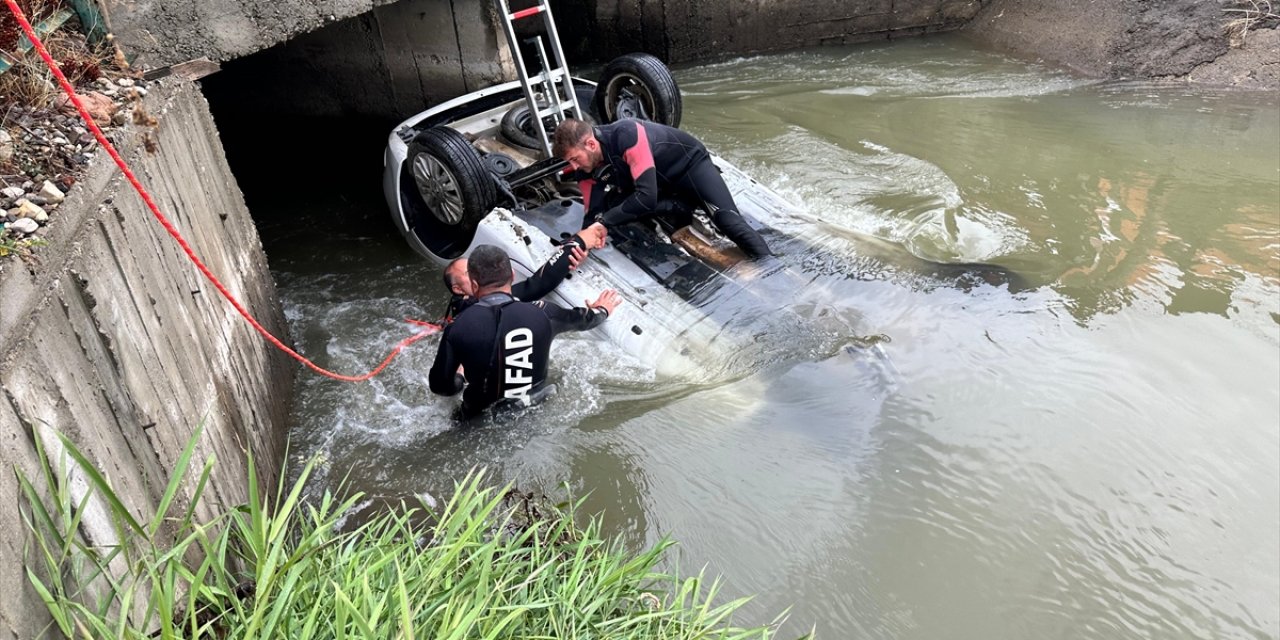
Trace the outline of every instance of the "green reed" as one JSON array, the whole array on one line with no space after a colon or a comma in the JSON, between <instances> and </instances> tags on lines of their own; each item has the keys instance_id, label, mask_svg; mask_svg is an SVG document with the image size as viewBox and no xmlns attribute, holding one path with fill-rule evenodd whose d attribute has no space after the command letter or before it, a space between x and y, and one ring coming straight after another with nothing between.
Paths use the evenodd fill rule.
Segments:
<instances>
[{"instance_id":1,"label":"green reed","mask_svg":"<svg viewBox=\"0 0 1280 640\"><path fill-rule=\"evenodd\" d=\"M307 465L292 486L280 481L268 511L251 458L247 466L249 502L203 523L193 513L215 464L211 457L197 472L192 499L181 509L176 500L192 469L198 428L179 459L154 516L145 522L135 519L105 477L60 433L61 452L54 457L40 447L45 494L19 472L19 482L27 502L23 512L32 534L28 550L28 575L62 635L77 638L230 638L491 639L771 638L782 618L758 628L732 627L731 617L746 599L715 604L719 581L698 577L682 578L655 570L673 543L667 539L637 556L602 538L598 517L579 528L571 514L510 491L485 487L483 472L473 472L456 485L453 497L438 511L421 505L384 510L356 528L339 528L340 521L362 497L303 499L303 488L314 464ZM84 525L94 503L108 505L111 536ZM89 486L89 491L76 500L71 486Z\"/></svg>"}]
</instances>

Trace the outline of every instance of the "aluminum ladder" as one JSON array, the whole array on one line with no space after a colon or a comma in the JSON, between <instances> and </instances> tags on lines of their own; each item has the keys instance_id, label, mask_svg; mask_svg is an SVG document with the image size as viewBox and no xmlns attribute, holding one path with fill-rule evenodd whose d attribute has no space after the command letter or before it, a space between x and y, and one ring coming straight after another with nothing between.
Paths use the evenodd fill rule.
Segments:
<instances>
[{"instance_id":1,"label":"aluminum ladder","mask_svg":"<svg viewBox=\"0 0 1280 640\"><path fill-rule=\"evenodd\" d=\"M573 87L572 80L560 43L548 0L535 0L535 5L511 12L507 0L494 0L515 65L537 136L547 157L551 156L551 144L544 119L551 116L557 124L567 117L581 117L582 112ZM555 67L551 69L543 39L540 35L534 39L542 71L535 75L530 75L518 44L514 26L515 21L541 15L554 57Z\"/></svg>"}]
</instances>

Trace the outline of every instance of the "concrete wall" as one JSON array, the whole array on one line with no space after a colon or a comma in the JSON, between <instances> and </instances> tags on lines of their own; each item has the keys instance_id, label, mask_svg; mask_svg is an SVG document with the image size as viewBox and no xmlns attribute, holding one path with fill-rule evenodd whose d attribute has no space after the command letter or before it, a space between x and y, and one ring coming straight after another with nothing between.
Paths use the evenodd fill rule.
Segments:
<instances>
[{"instance_id":1,"label":"concrete wall","mask_svg":"<svg viewBox=\"0 0 1280 640\"><path fill-rule=\"evenodd\" d=\"M64 432L104 471L135 515L149 516L162 494L172 467L197 423L205 424L196 457L217 456L217 465L198 512L205 516L246 500L246 449L254 449L260 479L274 483L280 465L295 366L264 342L204 280L126 184L106 154L102 153L56 214L37 264L8 260L0 274L0 500L9 505L0 516L0 638L34 638L48 616L26 579L22 559L28 536L17 509L19 496L12 468L38 478L33 436L51 444L49 428ZM142 150L143 131L134 127L114 134L126 159L194 249L268 329L283 337L286 328L256 231L225 160L207 104L194 84L155 85L145 104L161 123L153 134L159 149L153 155ZM92 516L82 530L100 543L109 526Z\"/></svg>"},{"instance_id":2,"label":"concrete wall","mask_svg":"<svg viewBox=\"0 0 1280 640\"><path fill-rule=\"evenodd\" d=\"M579 59L604 60L629 51L646 50L672 62L715 56L865 40L958 28L988 0L551 0L566 46ZM493 30L493 22L476 18L492 10L493 0L208 0L201 2L176 2L161 0L101 1L105 14L124 49L146 67L156 67L205 56L218 62L243 57L336 22L374 11L379 14L373 36L388 53L391 78L403 77L403 69L422 68L424 62L447 65L459 57L470 62L493 56L492 38L480 32ZM463 40L461 51L450 46L450 28L456 29ZM525 0L508 0L513 7L527 6ZM468 50L472 42L487 46ZM461 19L449 19L454 10Z\"/></svg>"},{"instance_id":3,"label":"concrete wall","mask_svg":"<svg viewBox=\"0 0 1280 640\"><path fill-rule=\"evenodd\" d=\"M300 8L287 1L272 10L273 20L228 27L245 21L222 17L214 22L206 9L186 8L160 24L195 22L184 30L169 29L166 39L185 35L192 40L173 42L171 48L184 52L166 61L204 55L217 59L244 55L207 80L215 92L235 91L238 110L320 117L360 116L397 121L439 102L514 77L510 54L495 18L492 0L402 0L391 3L366 0L366 12L333 22L314 19L314 8ZM979 11L986 0L551 0L563 45L573 62L606 61L624 52L648 51L671 63L738 54L901 37L959 28ZM224 44L230 36L218 36L218 29L250 35L233 47ZM242 0L231 15L241 16L257 5ZM540 20L519 22L522 31L534 31ZM287 29L294 28L290 40L270 47ZM332 3L350 14L362 4ZM125 38L129 48L147 44ZM140 10L126 15L132 19L145 15ZM291 12L299 12L291 21L281 17ZM148 52L142 62L160 59Z\"/></svg>"},{"instance_id":4,"label":"concrete wall","mask_svg":"<svg viewBox=\"0 0 1280 640\"><path fill-rule=\"evenodd\" d=\"M251 54L325 25L363 13L394 0L211 0L189 1L157 0L98 0L98 4L111 30L124 50L139 64L153 68L202 57L223 61Z\"/></svg>"},{"instance_id":5,"label":"concrete wall","mask_svg":"<svg viewBox=\"0 0 1280 640\"><path fill-rule=\"evenodd\" d=\"M204 81L211 91L234 94L233 100L219 99L224 108L246 112L277 113L315 117L365 116L397 121L447 99L514 77L506 45L494 20L491 3L474 0L452 3L439 0L404 0L299 36L261 53L225 64L223 70Z\"/></svg>"},{"instance_id":6,"label":"concrete wall","mask_svg":"<svg viewBox=\"0 0 1280 640\"><path fill-rule=\"evenodd\" d=\"M850 43L913 35L959 28L980 10L983 0L560 0L552 3L565 47L578 59L605 60L629 51L645 50L673 63L722 56L830 44Z\"/></svg>"},{"instance_id":7,"label":"concrete wall","mask_svg":"<svg viewBox=\"0 0 1280 640\"><path fill-rule=\"evenodd\" d=\"M380 54L388 73L380 80L390 86L394 95L392 105L397 118L407 117L433 104L515 77L509 50L496 20L492 2L485 0L461 0L446 3L439 0L406 0L374 10L370 18L380 35ZM382 115L371 112L365 115Z\"/></svg>"}]
</instances>

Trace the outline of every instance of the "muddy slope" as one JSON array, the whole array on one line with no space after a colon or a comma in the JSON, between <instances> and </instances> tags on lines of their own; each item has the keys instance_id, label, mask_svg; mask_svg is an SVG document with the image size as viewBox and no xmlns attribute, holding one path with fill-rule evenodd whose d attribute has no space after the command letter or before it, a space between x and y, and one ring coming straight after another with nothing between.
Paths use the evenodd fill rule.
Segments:
<instances>
[{"instance_id":1,"label":"muddy slope","mask_svg":"<svg viewBox=\"0 0 1280 640\"><path fill-rule=\"evenodd\" d=\"M966 29L969 34L992 46L1071 67L1089 75L1112 78L1143 78L1176 77L1206 83L1260 89L1279 88L1280 54L1277 50L1274 25L1252 31L1234 49L1226 25L1236 14L1225 11L1237 4L1229 0L994 0L984 7Z\"/></svg>"}]
</instances>

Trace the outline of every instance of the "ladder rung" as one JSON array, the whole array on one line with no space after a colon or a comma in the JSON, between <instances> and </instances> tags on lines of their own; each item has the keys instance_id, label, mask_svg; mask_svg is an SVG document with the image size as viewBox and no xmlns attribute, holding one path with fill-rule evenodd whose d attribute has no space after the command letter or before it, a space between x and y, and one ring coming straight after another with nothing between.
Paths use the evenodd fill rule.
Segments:
<instances>
[{"instance_id":1,"label":"ladder rung","mask_svg":"<svg viewBox=\"0 0 1280 640\"><path fill-rule=\"evenodd\" d=\"M540 118L555 114L561 111L565 111L573 107L573 102L569 101L564 101L559 104L559 110L552 107L541 109L537 112Z\"/></svg>"},{"instance_id":2,"label":"ladder rung","mask_svg":"<svg viewBox=\"0 0 1280 640\"><path fill-rule=\"evenodd\" d=\"M531 7L513 12L508 15L509 19L514 21L540 13L546 10L544 5L541 4Z\"/></svg>"},{"instance_id":3,"label":"ladder rung","mask_svg":"<svg viewBox=\"0 0 1280 640\"><path fill-rule=\"evenodd\" d=\"M567 69L562 68L558 68L550 71L543 71L536 75L530 77L530 81L540 83L550 81L560 81L569 75Z\"/></svg>"}]
</instances>

